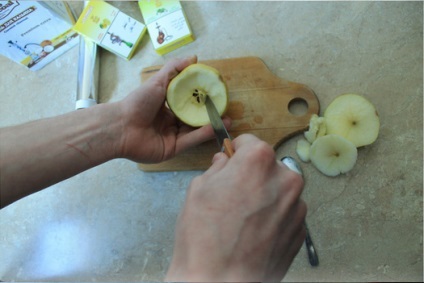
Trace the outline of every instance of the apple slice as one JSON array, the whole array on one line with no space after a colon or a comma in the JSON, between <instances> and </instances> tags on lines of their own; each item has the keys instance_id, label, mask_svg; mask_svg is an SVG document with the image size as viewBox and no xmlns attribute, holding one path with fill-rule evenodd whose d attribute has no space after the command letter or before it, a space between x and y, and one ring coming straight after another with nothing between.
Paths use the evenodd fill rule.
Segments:
<instances>
[{"instance_id":1,"label":"apple slice","mask_svg":"<svg viewBox=\"0 0 424 283\"><path fill-rule=\"evenodd\" d=\"M362 96L355 94L345 94L336 98L327 108L324 114L327 130L327 134L337 134L349 140L354 143L356 147L368 145L374 142L378 137L380 123L378 114L373 104Z\"/></svg>"},{"instance_id":2,"label":"apple slice","mask_svg":"<svg viewBox=\"0 0 424 283\"><path fill-rule=\"evenodd\" d=\"M307 140L303 139L299 139L297 142L296 147L296 152L300 159L304 162L309 162L310 160L310 149L311 145Z\"/></svg>"},{"instance_id":3,"label":"apple slice","mask_svg":"<svg viewBox=\"0 0 424 283\"><path fill-rule=\"evenodd\" d=\"M227 108L229 99L226 85L220 73L215 69L209 66L198 63L190 65L186 68L174 78L170 81L167 91L166 98L168 106L181 121L193 127L199 127L210 123L209 118L205 104L206 95L210 97L217 109L218 113L222 116L225 112Z\"/></svg>"},{"instance_id":4,"label":"apple slice","mask_svg":"<svg viewBox=\"0 0 424 283\"><path fill-rule=\"evenodd\" d=\"M310 148L309 156L312 163L319 171L328 176L336 176L342 173L345 173L351 170L355 165L357 158L357 148L352 142L340 136L332 134L329 134L316 139Z\"/></svg>"},{"instance_id":5,"label":"apple slice","mask_svg":"<svg viewBox=\"0 0 424 283\"><path fill-rule=\"evenodd\" d=\"M325 119L324 117L320 117L316 114L313 114L310 119L308 131L304 132L305 137L309 143L313 143L316 139L317 138L325 135L326 133L326 126Z\"/></svg>"}]
</instances>

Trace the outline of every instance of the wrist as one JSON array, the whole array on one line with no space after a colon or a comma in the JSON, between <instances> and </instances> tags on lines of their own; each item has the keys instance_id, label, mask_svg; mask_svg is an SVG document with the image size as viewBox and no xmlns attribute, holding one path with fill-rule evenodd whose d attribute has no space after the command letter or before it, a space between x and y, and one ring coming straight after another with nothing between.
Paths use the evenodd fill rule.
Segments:
<instances>
[{"instance_id":1,"label":"wrist","mask_svg":"<svg viewBox=\"0 0 424 283\"><path fill-rule=\"evenodd\" d=\"M98 123L101 130L101 136L99 139L101 143L100 146L102 149L103 155L106 161L118 158L123 158L122 147L122 141L124 134L124 122L122 106L120 102L114 102L112 103L107 103L99 105L99 115L95 115L99 118Z\"/></svg>"},{"instance_id":2,"label":"wrist","mask_svg":"<svg viewBox=\"0 0 424 283\"><path fill-rule=\"evenodd\" d=\"M95 166L113 159L120 157L119 147L122 134L122 121L119 106L116 102L100 104L86 109L76 110L80 112L78 121L79 125L77 125L69 143L73 145L81 151L91 161L91 165Z\"/></svg>"}]
</instances>

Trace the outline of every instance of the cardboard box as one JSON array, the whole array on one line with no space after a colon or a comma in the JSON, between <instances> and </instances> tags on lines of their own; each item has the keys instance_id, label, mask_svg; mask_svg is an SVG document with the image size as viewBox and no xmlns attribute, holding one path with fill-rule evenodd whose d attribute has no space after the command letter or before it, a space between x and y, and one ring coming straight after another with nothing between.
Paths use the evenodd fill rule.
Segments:
<instances>
[{"instance_id":1,"label":"cardboard box","mask_svg":"<svg viewBox=\"0 0 424 283\"><path fill-rule=\"evenodd\" d=\"M180 3L178 0L139 0L139 6L148 30L152 42L155 49L158 54L162 55L181 47L193 41L194 37L184 12Z\"/></svg>"},{"instance_id":2,"label":"cardboard box","mask_svg":"<svg viewBox=\"0 0 424 283\"><path fill-rule=\"evenodd\" d=\"M23 1L0 1L0 53L16 62L25 66L31 70L37 71L79 43L78 34L71 28L75 21L72 12L66 2L59 1L53 2Z\"/></svg>"},{"instance_id":3,"label":"cardboard box","mask_svg":"<svg viewBox=\"0 0 424 283\"><path fill-rule=\"evenodd\" d=\"M86 6L80 16L74 28L79 33L83 35L97 44L115 54L128 60L132 57L136 48L146 31L146 26L142 23L136 20L122 12L117 8L103 1L90 1Z\"/></svg>"}]
</instances>

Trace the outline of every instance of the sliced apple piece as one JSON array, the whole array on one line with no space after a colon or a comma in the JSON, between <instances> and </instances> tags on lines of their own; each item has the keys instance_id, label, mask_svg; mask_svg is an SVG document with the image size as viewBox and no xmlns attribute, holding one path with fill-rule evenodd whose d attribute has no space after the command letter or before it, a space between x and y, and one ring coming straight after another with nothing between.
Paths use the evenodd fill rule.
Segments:
<instances>
[{"instance_id":1,"label":"sliced apple piece","mask_svg":"<svg viewBox=\"0 0 424 283\"><path fill-rule=\"evenodd\" d=\"M310 119L308 131L304 132L304 135L307 140L311 143L313 143L317 137L325 136L326 132L326 128L325 119L324 117L320 117L316 114L313 114Z\"/></svg>"},{"instance_id":2,"label":"sliced apple piece","mask_svg":"<svg viewBox=\"0 0 424 283\"><path fill-rule=\"evenodd\" d=\"M310 149L311 145L307 140L303 139L299 139L297 142L296 148L296 152L300 159L304 162L309 162L310 160Z\"/></svg>"},{"instance_id":3,"label":"sliced apple piece","mask_svg":"<svg viewBox=\"0 0 424 283\"><path fill-rule=\"evenodd\" d=\"M351 170L355 165L357 158L357 148L352 142L340 136L331 134L317 138L310 148L310 159L312 163L319 171L328 176L336 176L342 173L345 173Z\"/></svg>"},{"instance_id":4,"label":"sliced apple piece","mask_svg":"<svg viewBox=\"0 0 424 283\"><path fill-rule=\"evenodd\" d=\"M226 85L217 69L198 63L190 65L186 68L174 78L170 81L167 91L166 99L169 107L177 117L183 122L193 127L199 127L210 123L209 118L205 104L206 95L210 97L217 109L218 113L222 116L225 112L227 108L229 99Z\"/></svg>"},{"instance_id":5,"label":"sliced apple piece","mask_svg":"<svg viewBox=\"0 0 424 283\"><path fill-rule=\"evenodd\" d=\"M327 108L324 114L327 128L327 134L337 134L349 140L354 143L356 147L368 145L374 142L378 136L380 124L378 114L373 104L364 97L356 94L345 94L336 98Z\"/></svg>"}]
</instances>

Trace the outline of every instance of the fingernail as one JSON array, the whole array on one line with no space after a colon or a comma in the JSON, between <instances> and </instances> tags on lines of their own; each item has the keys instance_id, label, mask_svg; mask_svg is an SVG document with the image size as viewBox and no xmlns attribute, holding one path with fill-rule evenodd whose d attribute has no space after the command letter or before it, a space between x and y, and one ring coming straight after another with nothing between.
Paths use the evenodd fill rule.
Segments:
<instances>
[{"instance_id":1,"label":"fingernail","mask_svg":"<svg viewBox=\"0 0 424 283\"><path fill-rule=\"evenodd\" d=\"M282 162L291 170L301 175L303 175L302 170L296 160L291 157L287 156L281 159L281 163Z\"/></svg>"}]
</instances>

